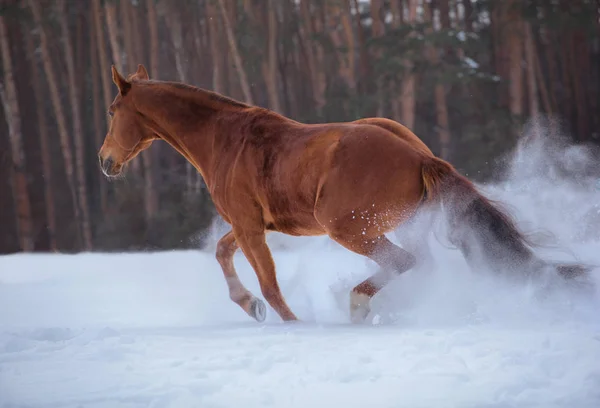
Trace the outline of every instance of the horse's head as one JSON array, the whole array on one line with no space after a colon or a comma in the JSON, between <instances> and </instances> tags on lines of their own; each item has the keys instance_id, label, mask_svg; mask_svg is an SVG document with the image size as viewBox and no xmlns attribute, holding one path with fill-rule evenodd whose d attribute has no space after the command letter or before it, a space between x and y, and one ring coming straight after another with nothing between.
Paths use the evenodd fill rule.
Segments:
<instances>
[{"instance_id":1,"label":"horse's head","mask_svg":"<svg viewBox=\"0 0 600 408\"><path fill-rule=\"evenodd\" d=\"M119 91L108 110L108 114L112 117L109 129L102 146L98 153L101 170L108 177L115 177L120 175L125 165L142 151L150 146L153 140L157 138L156 134L142 122L142 118L137 111L132 101L131 90L136 81L148 80L148 74L143 65L139 65L137 72L125 79L113 65L112 70L112 78Z\"/></svg>"}]
</instances>

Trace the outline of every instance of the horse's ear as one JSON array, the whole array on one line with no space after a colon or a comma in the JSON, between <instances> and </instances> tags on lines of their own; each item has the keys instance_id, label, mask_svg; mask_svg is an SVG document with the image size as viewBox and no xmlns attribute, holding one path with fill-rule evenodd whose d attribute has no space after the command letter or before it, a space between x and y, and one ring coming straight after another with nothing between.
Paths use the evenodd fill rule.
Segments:
<instances>
[{"instance_id":1,"label":"horse's ear","mask_svg":"<svg viewBox=\"0 0 600 408\"><path fill-rule=\"evenodd\" d=\"M145 67L141 64L138 64L138 67L134 77L140 80L149 80L149 76L147 71Z\"/></svg>"},{"instance_id":2,"label":"horse's ear","mask_svg":"<svg viewBox=\"0 0 600 408\"><path fill-rule=\"evenodd\" d=\"M114 65L111 66L112 72L112 77L113 81L117 86L119 90L119 92L123 95L125 95L128 90L130 89L131 85L118 71Z\"/></svg>"}]
</instances>

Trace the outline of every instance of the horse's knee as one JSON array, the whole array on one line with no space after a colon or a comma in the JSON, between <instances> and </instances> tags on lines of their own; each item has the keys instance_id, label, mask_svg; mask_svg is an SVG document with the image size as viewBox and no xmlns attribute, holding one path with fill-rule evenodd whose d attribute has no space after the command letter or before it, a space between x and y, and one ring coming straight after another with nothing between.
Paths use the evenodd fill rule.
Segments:
<instances>
[{"instance_id":1,"label":"horse's knee","mask_svg":"<svg viewBox=\"0 0 600 408\"><path fill-rule=\"evenodd\" d=\"M220 242L219 242L216 249L215 256L219 263L221 263L227 259L229 257L230 251L228 247Z\"/></svg>"},{"instance_id":2,"label":"horse's knee","mask_svg":"<svg viewBox=\"0 0 600 408\"><path fill-rule=\"evenodd\" d=\"M231 242L221 239L217 244L215 256L219 263L224 263L222 262L227 261L232 258L234 254L237 247L235 242Z\"/></svg>"}]
</instances>

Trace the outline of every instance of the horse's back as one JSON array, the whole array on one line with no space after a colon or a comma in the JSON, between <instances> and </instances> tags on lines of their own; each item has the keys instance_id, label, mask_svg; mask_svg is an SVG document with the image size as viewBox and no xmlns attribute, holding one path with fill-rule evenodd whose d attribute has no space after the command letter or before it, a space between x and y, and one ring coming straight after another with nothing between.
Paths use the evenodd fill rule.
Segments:
<instances>
[{"instance_id":1,"label":"horse's back","mask_svg":"<svg viewBox=\"0 0 600 408\"><path fill-rule=\"evenodd\" d=\"M434 156L432 152L427 145L408 128L400 123L386 118L378 117L371 118L367 118L359 119L351 123L360 124L368 124L378 126L393 133L413 147L428 155Z\"/></svg>"}]
</instances>

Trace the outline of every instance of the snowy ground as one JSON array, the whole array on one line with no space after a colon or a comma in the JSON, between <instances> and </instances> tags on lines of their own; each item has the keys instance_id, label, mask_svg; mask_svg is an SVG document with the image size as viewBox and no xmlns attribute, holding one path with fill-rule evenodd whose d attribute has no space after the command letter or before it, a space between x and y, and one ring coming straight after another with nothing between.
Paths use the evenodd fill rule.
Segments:
<instances>
[{"instance_id":1,"label":"snowy ground","mask_svg":"<svg viewBox=\"0 0 600 408\"><path fill-rule=\"evenodd\" d=\"M374 303L375 324L359 326L349 324L346 307L348 289L373 271L374 265L324 239L272 237L282 291L303 323L283 324L270 308L266 323L253 322L228 298L225 283L212 252L179 252L148 254L17 255L0 257L0 407L304 407L554 407L591 408L600 406L600 295L583 296L561 288L546 293L537 285L516 286L480 271L469 271L460 254L430 239L436 263L435 270L408 272L383 291ZM554 234L554 242L571 252L545 249L546 255L559 259L600 263L599 241L589 233L600 192L592 183L563 185L546 172L544 178L534 174L485 191L507 202L526 230L544 229ZM256 279L246 260L239 254L235 261L243 283L260 297Z\"/></svg>"}]
</instances>

